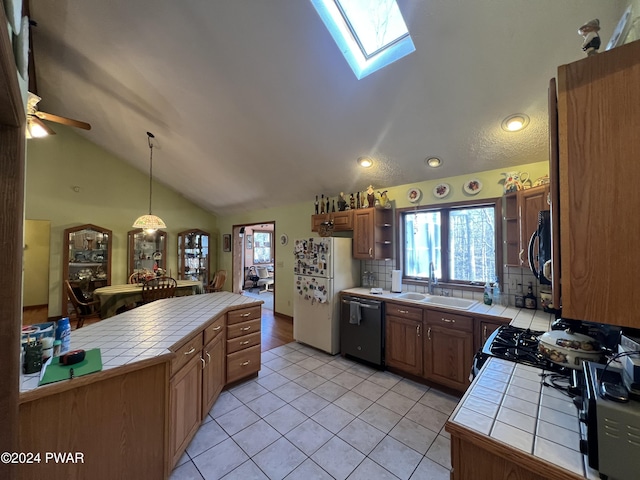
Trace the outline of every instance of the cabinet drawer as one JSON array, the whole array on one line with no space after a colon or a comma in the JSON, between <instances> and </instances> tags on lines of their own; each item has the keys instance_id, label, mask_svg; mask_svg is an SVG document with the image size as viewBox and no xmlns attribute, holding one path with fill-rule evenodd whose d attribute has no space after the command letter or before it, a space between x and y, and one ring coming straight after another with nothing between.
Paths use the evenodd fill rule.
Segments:
<instances>
[{"instance_id":1,"label":"cabinet drawer","mask_svg":"<svg viewBox=\"0 0 640 480\"><path fill-rule=\"evenodd\" d=\"M260 370L261 347L258 345L227 355L227 383L231 383L235 381L257 372Z\"/></svg>"},{"instance_id":2,"label":"cabinet drawer","mask_svg":"<svg viewBox=\"0 0 640 480\"><path fill-rule=\"evenodd\" d=\"M195 356L199 356L203 346L203 337L202 333L200 333L184 343L180 344L176 347L172 347L171 351L175 352L176 356L171 363L171 370L170 375L172 376L176 373Z\"/></svg>"},{"instance_id":3,"label":"cabinet drawer","mask_svg":"<svg viewBox=\"0 0 640 480\"><path fill-rule=\"evenodd\" d=\"M213 339L223 331L224 327L225 320L224 316L222 316L216 320L209 326L205 329L204 334L204 344L206 345Z\"/></svg>"},{"instance_id":4,"label":"cabinet drawer","mask_svg":"<svg viewBox=\"0 0 640 480\"><path fill-rule=\"evenodd\" d=\"M261 340L261 334L259 331L254 333L227 340L227 353L230 354L238 351L244 349L252 347L260 344Z\"/></svg>"},{"instance_id":5,"label":"cabinet drawer","mask_svg":"<svg viewBox=\"0 0 640 480\"><path fill-rule=\"evenodd\" d=\"M257 319L248 321L227 326L227 339L231 339L256 332L260 332L261 323L261 319L259 318Z\"/></svg>"},{"instance_id":6,"label":"cabinet drawer","mask_svg":"<svg viewBox=\"0 0 640 480\"><path fill-rule=\"evenodd\" d=\"M261 306L255 306L244 309L228 312L227 317L227 324L230 325L249 320L257 319L261 318Z\"/></svg>"},{"instance_id":7,"label":"cabinet drawer","mask_svg":"<svg viewBox=\"0 0 640 480\"><path fill-rule=\"evenodd\" d=\"M431 310L426 311L426 320L428 324L435 325L445 326L449 328L467 331L473 331L473 318L461 315Z\"/></svg>"},{"instance_id":8,"label":"cabinet drawer","mask_svg":"<svg viewBox=\"0 0 640 480\"><path fill-rule=\"evenodd\" d=\"M387 302L386 305L386 314L419 321L422 320L423 308L408 306L403 304L399 304Z\"/></svg>"}]
</instances>

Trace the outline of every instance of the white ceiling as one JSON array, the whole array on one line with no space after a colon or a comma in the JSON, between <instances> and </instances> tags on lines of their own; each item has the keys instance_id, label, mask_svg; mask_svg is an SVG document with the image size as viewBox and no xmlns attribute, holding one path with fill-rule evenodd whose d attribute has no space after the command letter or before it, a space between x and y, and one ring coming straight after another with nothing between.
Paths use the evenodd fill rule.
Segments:
<instances>
[{"instance_id":1,"label":"white ceiling","mask_svg":"<svg viewBox=\"0 0 640 480\"><path fill-rule=\"evenodd\" d=\"M93 130L77 132L143 171L148 172L147 130L155 134L159 148L154 151L154 178L180 192L191 201L216 214L230 214L314 199L316 194L334 195L365 189L370 184L378 188L540 161L548 158L547 87L558 66L584 57L577 29L592 17L601 19L602 52L629 1L618 0L397 0L417 48L414 53L363 79L357 80L309 0L31 0L31 16L39 24L33 31L40 110L89 122ZM521 112L531 116L530 126L521 133L506 133L499 126L505 116ZM376 159L375 167L365 171L356 166L356 158L368 154ZM440 156L445 164L436 170L426 168L424 158Z\"/></svg>"}]
</instances>

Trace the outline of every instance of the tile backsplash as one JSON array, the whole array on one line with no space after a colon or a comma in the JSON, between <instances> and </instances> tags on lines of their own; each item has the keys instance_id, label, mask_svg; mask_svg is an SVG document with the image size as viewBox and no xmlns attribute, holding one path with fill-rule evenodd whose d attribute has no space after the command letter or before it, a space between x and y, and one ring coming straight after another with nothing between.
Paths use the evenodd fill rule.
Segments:
<instances>
[{"instance_id":1,"label":"tile backsplash","mask_svg":"<svg viewBox=\"0 0 640 480\"><path fill-rule=\"evenodd\" d=\"M508 306L515 306L515 296L519 287L526 296L528 283L531 282L533 293L537 298L538 309L542 310L540 298L540 292L541 288L548 289L548 287L540 285L529 269L516 267L505 267L500 278L500 287L503 295L508 301ZM366 260L361 262L361 278L365 271L371 273L375 278L375 287L379 287L385 290L391 290L391 271L397 268L395 260L390 261L380 260ZM439 295L449 293L450 296L462 298L466 298L483 301L483 290L471 291L452 288L443 288L437 285L436 292ZM402 292L413 292L426 293L428 288L426 285L409 285L403 283ZM510 287L513 284L515 288Z\"/></svg>"}]
</instances>

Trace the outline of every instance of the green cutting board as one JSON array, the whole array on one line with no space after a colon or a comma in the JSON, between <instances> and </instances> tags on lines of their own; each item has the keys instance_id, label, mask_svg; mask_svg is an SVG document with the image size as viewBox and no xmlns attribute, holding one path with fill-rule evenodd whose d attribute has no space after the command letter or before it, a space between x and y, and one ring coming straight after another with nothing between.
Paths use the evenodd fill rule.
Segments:
<instances>
[{"instance_id":1,"label":"green cutting board","mask_svg":"<svg viewBox=\"0 0 640 480\"><path fill-rule=\"evenodd\" d=\"M44 374L40 377L39 386L71 378L71 369L73 369L73 376L77 377L103 370L100 349L96 349L86 350L85 356L84 360L76 364L68 366L60 364L60 357L54 358L46 368Z\"/></svg>"}]
</instances>

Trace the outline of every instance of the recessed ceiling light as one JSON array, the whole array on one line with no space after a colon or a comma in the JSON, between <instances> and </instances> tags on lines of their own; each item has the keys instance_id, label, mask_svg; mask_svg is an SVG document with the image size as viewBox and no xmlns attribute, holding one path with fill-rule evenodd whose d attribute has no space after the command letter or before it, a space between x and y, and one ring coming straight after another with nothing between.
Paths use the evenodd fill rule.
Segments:
<instances>
[{"instance_id":1,"label":"recessed ceiling light","mask_svg":"<svg viewBox=\"0 0 640 480\"><path fill-rule=\"evenodd\" d=\"M436 157L429 157L425 159L425 164L430 167L432 168L436 168L441 166L442 165L442 161L440 158Z\"/></svg>"},{"instance_id":2,"label":"recessed ceiling light","mask_svg":"<svg viewBox=\"0 0 640 480\"><path fill-rule=\"evenodd\" d=\"M373 165L373 161L370 157L365 156L357 158L357 162L360 166L364 168L368 168L372 166Z\"/></svg>"},{"instance_id":3,"label":"recessed ceiling light","mask_svg":"<svg viewBox=\"0 0 640 480\"><path fill-rule=\"evenodd\" d=\"M501 126L503 130L510 132L514 132L519 131L527 127L530 121L529 117L525 114L515 114L511 115L503 120Z\"/></svg>"}]
</instances>

